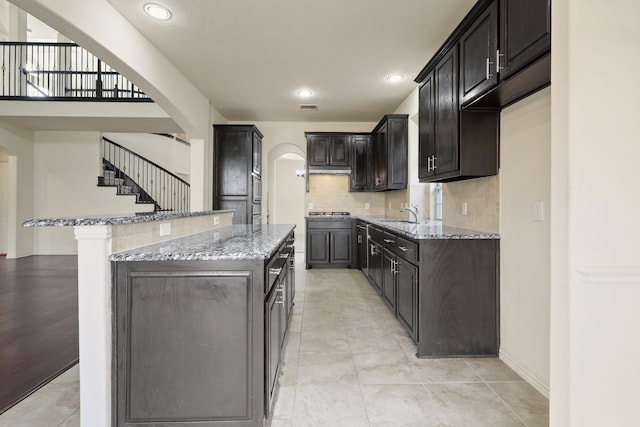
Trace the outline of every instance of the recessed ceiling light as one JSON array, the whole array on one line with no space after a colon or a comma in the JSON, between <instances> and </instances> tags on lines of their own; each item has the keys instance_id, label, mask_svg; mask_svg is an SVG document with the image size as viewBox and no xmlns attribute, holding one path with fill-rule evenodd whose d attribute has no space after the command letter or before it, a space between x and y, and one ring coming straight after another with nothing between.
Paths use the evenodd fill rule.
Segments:
<instances>
[{"instance_id":1,"label":"recessed ceiling light","mask_svg":"<svg viewBox=\"0 0 640 427\"><path fill-rule=\"evenodd\" d=\"M144 11L150 16L156 19L162 20L166 20L170 19L172 15L170 11L166 7L156 4L152 3L144 4Z\"/></svg>"},{"instance_id":2,"label":"recessed ceiling light","mask_svg":"<svg viewBox=\"0 0 640 427\"><path fill-rule=\"evenodd\" d=\"M395 83L400 82L404 80L404 76L401 74L391 74L386 77L386 80L391 83Z\"/></svg>"},{"instance_id":3,"label":"recessed ceiling light","mask_svg":"<svg viewBox=\"0 0 640 427\"><path fill-rule=\"evenodd\" d=\"M311 90L307 89L301 89L296 92L296 94L300 97L307 98L312 96L313 94L313 92Z\"/></svg>"}]
</instances>

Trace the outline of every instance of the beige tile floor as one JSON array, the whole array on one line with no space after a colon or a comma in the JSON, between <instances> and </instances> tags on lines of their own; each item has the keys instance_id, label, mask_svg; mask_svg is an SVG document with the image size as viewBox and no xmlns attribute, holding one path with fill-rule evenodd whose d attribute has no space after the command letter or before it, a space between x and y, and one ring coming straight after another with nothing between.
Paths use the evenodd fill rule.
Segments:
<instances>
[{"instance_id":1,"label":"beige tile floor","mask_svg":"<svg viewBox=\"0 0 640 427\"><path fill-rule=\"evenodd\" d=\"M498 359L416 359L415 346L361 273L355 270L304 270L303 258L298 258L296 268L296 303L290 322L278 396L272 426L279 427L332 426L376 426L455 427L548 426L548 401L514 372ZM79 427L78 369L74 367L11 409L0 416L0 427Z\"/></svg>"}]
</instances>

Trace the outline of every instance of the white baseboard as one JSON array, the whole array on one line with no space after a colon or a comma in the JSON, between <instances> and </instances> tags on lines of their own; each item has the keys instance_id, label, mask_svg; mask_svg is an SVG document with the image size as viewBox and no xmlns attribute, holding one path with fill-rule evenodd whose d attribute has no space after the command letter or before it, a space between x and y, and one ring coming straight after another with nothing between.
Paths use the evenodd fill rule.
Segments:
<instances>
[{"instance_id":1,"label":"white baseboard","mask_svg":"<svg viewBox=\"0 0 640 427\"><path fill-rule=\"evenodd\" d=\"M544 383L538 378L529 370L523 366L506 352L501 348L499 352L499 358L519 375L533 387L548 399L549 399L549 385Z\"/></svg>"}]
</instances>

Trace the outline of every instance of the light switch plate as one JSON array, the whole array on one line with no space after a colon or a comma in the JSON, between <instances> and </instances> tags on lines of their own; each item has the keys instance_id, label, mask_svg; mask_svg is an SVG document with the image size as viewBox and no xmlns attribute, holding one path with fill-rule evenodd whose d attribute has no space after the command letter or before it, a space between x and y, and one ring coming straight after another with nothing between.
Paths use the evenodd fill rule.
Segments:
<instances>
[{"instance_id":1,"label":"light switch plate","mask_svg":"<svg viewBox=\"0 0 640 427\"><path fill-rule=\"evenodd\" d=\"M468 205L466 201L462 203L462 207L461 211L462 215L467 215L468 213Z\"/></svg>"},{"instance_id":2,"label":"light switch plate","mask_svg":"<svg viewBox=\"0 0 640 427\"><path fill-rule=\"evenodd\" d=\"M365 202L364 207L366 209L370 209L370 204L369 202Z\"/></svg>"},{"instance_id":3,"label":"light switch plate","mask_svg":"<svg viewBox=\"0 0 640 427\"><path fill-rule=\"evenodd\" d=\"M313 203L311 202L309 202L308 207L309 210L313 209Z\"/></svg>"},{"instance_id":4,"label":"light switch plate","mask_svg":"<svg viewBox=\"0 0 640 427\"><path fill-rule=\"evenodd\" d=\"M214 225L218 225L220 221L219 216L214 216L213 219Z\"/></svg>"}]
</instances>

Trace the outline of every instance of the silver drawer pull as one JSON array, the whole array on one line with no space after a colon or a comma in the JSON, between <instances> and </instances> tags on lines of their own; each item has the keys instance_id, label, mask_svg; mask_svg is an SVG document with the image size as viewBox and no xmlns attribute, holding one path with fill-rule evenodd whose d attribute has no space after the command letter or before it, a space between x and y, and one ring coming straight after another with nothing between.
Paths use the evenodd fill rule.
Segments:
<instances>
[{"instance_id":1,"label":"silver drawer pull","mask_svg":"<svg viewBox=\"0 0 640 427\"><path fill-rule=\"evenodd\" d=\"M288 258L289 254L287 253L281 253L279 257L280 258L284 259Z\"/></svg>"},{"instance_id":2,"label":"silver drawer pull","mask_svg":"<svg viewBox=\"0 0 640 427\"><path fill-rule=\"evenodd\" d=\"M399 246L400 247L398 248L404 252L408 251L409 250L408 248L403 246Z\"/></svg>"},{"instance_id":3,"label":"silver drawer pull","mask_svg":"<svg viewBox=\"0 0 640 427\"><path fill-rule=\"evenodd\" d=\"M274 275L279 275L281 272L282 268L270 268L269 270L269 274Z\"/></svg>"},{"instance_id":4,"label":"silver drawer pull","mask_svg":"<svg viewBox=\"0 0 640 427\"><path fill-rule=\"evenodd\" d=\"M395 241L391 239L384 239L383 238L384 242L389 243L394 243Z\"/></svg>"}]
</instances>

